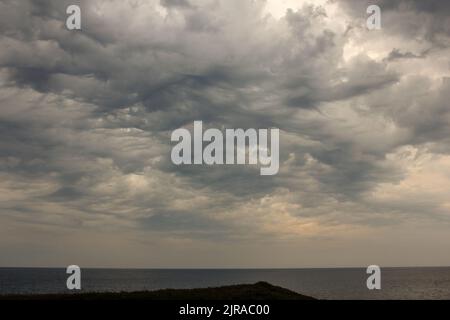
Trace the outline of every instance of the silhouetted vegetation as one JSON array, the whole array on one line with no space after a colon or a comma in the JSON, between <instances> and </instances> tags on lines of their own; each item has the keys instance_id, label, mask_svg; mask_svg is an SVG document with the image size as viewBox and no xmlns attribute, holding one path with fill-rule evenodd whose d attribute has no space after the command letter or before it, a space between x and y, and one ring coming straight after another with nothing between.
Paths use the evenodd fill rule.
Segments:
<instances>
[{"instance_id":1,"label":"silhouetted vegetation","mask_svg":"<svg viewBox=\"0 0 450 320\"><path fill-rule=\"evenodd\" d=\"M253 284L249 284L235 285L211 288L191 289L166 289L154 291L127 292L107 293L85 293L63 294L46 294L24 295L6 295L0 296L0 300L314 300L314 298L296 293L287 289L269 284L265 282L260 282Z\"/></svg>"}]
</instances>

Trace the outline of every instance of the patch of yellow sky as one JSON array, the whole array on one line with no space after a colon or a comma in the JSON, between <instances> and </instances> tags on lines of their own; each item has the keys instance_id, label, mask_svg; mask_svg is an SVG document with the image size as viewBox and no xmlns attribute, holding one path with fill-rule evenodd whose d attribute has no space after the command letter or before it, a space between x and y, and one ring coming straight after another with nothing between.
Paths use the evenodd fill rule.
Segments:
<instances>
[{"instance_id":1,"label":"patch of yellow sky","mask_svg":"<svg viewBox=\"0 0 450 320\"><path fill-rule=\"evenodd\" d=\"M450 189L450 156L444 155L433 154L426 151L422 151L412 146L407 146L401 148L394 153L387 156L388 161L393 161L405 168L404 177L399 183L381 183L374 191L373 196L378 200L384 202L389 202L404 201L409 199L431 201L442 209L450 214L450 202L448 197L448 193Z\"/></svg>"}]
</instances>

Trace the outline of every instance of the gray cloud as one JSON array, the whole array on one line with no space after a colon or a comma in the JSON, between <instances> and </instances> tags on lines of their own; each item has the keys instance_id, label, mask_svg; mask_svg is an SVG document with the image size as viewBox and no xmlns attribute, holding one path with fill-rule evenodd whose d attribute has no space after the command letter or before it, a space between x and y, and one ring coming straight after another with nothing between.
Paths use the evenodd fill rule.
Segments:
<instances>
[{"instance_id":1,"label":"gray cloud","mask_svg":"<svg viewBox=\"0 0 450 320\"><path fill-rule=\"evenodd\" d=\"M411 213L424 221L449 223L445 200L438 196L427 202L414 202L415 193L399 190L399 198L388 198L386 192L418 177L413 169L418 159L404 154L404 147L444 159L449 153L449 83L441 66L448 62L449 24L447 3L435 1L426 2L379 1L383 15L383 29L372 33L364 29L366 1L332 1L323 6L306 5L298 10L287 10L284 17L277 19L264 12L265 1L60 1L0 1L0 167L2 198L0 209L3 223L25 230L29 225L49 227L53 232L69 229L73 232L122 232L128 241L148 241L168 244L179 241L213 242L220 245L229 241L299 241L326 233L341 240L346 229L352 232L402 224ZM272 177L260 177L256 167L207 167L201 166L177 167L170 163L170 131L201 119L207 126L221 128L257 128L278 127L281 131L280 174ZM64 28L65 7L78 2L83 12L82 31L71 32ZM336 17L329 14L331 5L337 5Z\"/></svg>"}]
</instances>

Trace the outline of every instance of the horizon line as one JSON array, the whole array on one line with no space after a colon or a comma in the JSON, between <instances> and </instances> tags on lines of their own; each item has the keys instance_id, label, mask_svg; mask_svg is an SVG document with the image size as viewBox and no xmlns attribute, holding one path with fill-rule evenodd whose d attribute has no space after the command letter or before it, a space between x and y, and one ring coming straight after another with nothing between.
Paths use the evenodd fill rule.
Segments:
<instances>
[{"instance_id":1,"label":"horizon line","mask_svg":"<svg viewBox=\"0 0 450 320\"><path fill-rule=\"evenodd\" d=\"M96 267L88 266L90 267L85 267L78 265L81 269L116 270L291 270L314 269L367 269L368 266L346 266L324 267ZM0 269L65 269L69 266L0 266ZM406 268L450 268L450 265L418 265L414 266L380 266L381 269Z\"/></svg>"}]
</instances>

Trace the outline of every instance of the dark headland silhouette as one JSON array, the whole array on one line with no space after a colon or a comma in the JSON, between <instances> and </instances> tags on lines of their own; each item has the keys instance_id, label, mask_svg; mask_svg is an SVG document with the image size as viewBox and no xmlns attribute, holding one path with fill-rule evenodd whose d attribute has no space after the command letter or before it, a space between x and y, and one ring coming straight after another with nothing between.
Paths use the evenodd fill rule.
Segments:
<instances>
[{"instance_id":1,"label":"dark headland silhouette","mask_svg":"<svg viewBox=\"0 0 450 320\"><path fill-rule=\"evenodd\" d=\"M45 294L23 295L0 295L0 300L316 300L314 298L300 294L284 288L272 285L266 282L258 282L254 284L246 284L217 287L194 289L165 289L153 291L125 292L116 292L63 294Z\"/></svg>"}]
</instances>

